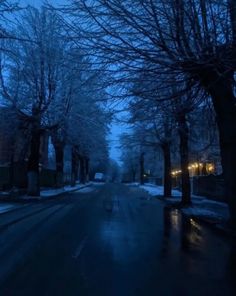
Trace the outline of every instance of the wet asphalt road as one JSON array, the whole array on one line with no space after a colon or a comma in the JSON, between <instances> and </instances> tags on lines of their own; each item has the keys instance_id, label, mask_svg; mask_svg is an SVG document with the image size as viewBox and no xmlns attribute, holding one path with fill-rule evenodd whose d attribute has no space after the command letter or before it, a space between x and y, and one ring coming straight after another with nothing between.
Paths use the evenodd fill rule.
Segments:
<instances>
[{"instance_id":1,"label":"wet asphalt road","mask_svg":"<svg viewBox=\"0 0 236 296\"><path fill-rule=\"evenodd\" d=\"M32 296L89 295L93 296L170 295L208 295L236 295L236 251L233 242L193 220L183 218L177 210L168 210L161 201L149 199L147 194L137 188L118 184L108 184L104 186L98 186L94 192L69 194L57 200L27 205L21 209L0 216L0 296Z\"/></svg>"}]
</instances>

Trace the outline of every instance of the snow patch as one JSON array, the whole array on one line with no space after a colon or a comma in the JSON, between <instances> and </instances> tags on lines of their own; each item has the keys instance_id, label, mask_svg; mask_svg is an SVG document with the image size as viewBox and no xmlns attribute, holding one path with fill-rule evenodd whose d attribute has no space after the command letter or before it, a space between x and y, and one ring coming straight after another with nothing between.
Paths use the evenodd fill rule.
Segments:
<instances>
[{"instance_id":1,"label":"snow patch","mask_svg":"<svg viewBox=\"0 0 236 296\"><path fill-rule=\"evenodd\" d=\"M218 218L216 219L222 218L222 216L215 212L211 210L207 209L199 208L190 207L188 208L182 209L182 212L187 215L190 216L200 216L208 218L210 217L213 218Z\"/></svg>"},{"instance_id":2,"label":"snow patch","mask_svg":"<svg viewBox=\"0 0 236 296\"><path fill-rule=\"evenodd\" d=\"M8 204L3 203L5 204L0 204L0 214L7 212L11 210L16 207L16 205Z\"/></svg>"},{"instance_id":3,"label":"snow patch","mask_svg":"<svg viewBox=\"0 0 236 296\"><path fill-rule=\"evenodd\" d=\"M80 188L79 192L75 191L74 193L89 193L94 191L97 189L94 187L86 187L81 189Z\"/></svg>"},{"instance_id":4,"label":"snow patch","mask_svg":"<svg viewBox=\"0 0 236 296\"><path fill-rule=\"evenodd\" d=\"M63 188L56 189L42 190L40 194L41 197L51 197L59 195L65 193L73 192L79 190L84 189L82 188L87 188L88 185L90 185L90 183L87 185L83 185L79 184L75 186L71 187L72 186L66 186Z\"/></svg>"},{"instance_id":5,"label":"snow patch","mask_svg":"<svg viewBox=\"0 0 236 296\"><path fill-rule=\"evenodd\" d=\"M137 182L132 182L134 183L125 183L126 186L137 186L141 185Z\"/></svg>"},{"instance_id":6,"label":"snow patch","mask_svg":"<svg viewBox=\"0 0 236 296\"><path fill-rule=\"evenodd\" d=\"M95 186L102 186L106 184L106 182L91 182L89 183Z\"/></svg>"},{"instance_id":7,"label":"snow patch","mask_svg":"<svg viewBox=\"0 0 236 296\"><path fill-rule=\"evenodd\" d=\"M160 186L156 187L158 186L154 186L151 184L147 184L145 185L140 185L140 188L144 190L150 194L151 196L155 196L162 195L163 193L163 187Z\"/></svg>"},{"instance_id":8,"label":"snow patch","mask_svg":"<svg viewBox=\"0 0 236 296\"><path fill-rule=\"evenodd\" d=\"M147 192L152 196L158 196L163 195L164 188L162 187L164 186L158 186L153 184L147 183L144 185L143 185L138 186ZM173 197L181 197L181 192L180 192L177 190L172 190L172 193Z\"/></svg>"},{"instance_id":9,"label":"snow patch","mask_svg":"<svg viewBox=\"0 0 236 296\"><path fill-rule=\"evenodd\" d=\"M228 206L225 202L220 202L208 199L204 196L200 196L192 195L192 206L187 208L182 209L182 211L185 215L199 217L203 217L211 219L223 220L227 220L229 217L229 211ZM146 185L141 185L138 187L148 192L151 197L163 195L163 186L158 186L151 184L144 184ZM172 197L170 198L165 198L166 201L173 204L181 202L181 192L177 190L172 190Z\"/></svg>"}]
</instances>

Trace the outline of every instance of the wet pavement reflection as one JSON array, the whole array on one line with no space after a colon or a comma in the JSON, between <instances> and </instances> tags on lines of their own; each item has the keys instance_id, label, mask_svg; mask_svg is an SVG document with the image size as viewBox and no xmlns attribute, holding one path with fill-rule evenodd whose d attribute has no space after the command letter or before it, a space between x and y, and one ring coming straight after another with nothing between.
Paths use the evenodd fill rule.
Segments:
<instances>
[{"instance_id":1,"label":"wet pavement reflection","mask_svg":"<svg viewBox=\"0 0 236 296\"><path fill-rule=\"evenodd\" d=\"M234 240L224 236L222 236L191 218L184 217L179 210L164 207L163 211L164 223L164 234L162 250L162 258L169 267L175 265L175 274L179 280L179 283L172 278L169 282L173 281L176 286L176 293L187 295L235 295L236 291L235 279L236 277L236 246Z\"/></svg>"},{"instance_id":2,"label":"wet pavement reflection","mask_svg":"<svg viewBox=\"0 0 236 296\"><path fill-rule=\"evenodd\" d=\"M0 295L13 296L42 296L46 295L69 296L82 295L91 296L200 296L208 295L221 296L236 295L236 242L228 237L223 236L195 220L184 217L179 210L167 207L159 200L150 197L137 187L130 187L118 184L107 184L96 192L90 193L82 199L72 198L66 201L72 210L66 213L56 224L47 220L39 226L40 234L31 229L31 225L27 219L16 225L12 231L14 238L25 229L30 232L33 238L38 240L36 250L32 255L25 258L23 264L16 268L0 288ZM8 252L11 260L20 248L27 246L28 241L19 237ZM39 216L43 220L43 213Z\"/></svg>"},{"instance_id":3,"label":"wet pavement reflection","mask_svg":"<svg viewBox=\"0 0 236 296\"><path fill-rule=\"evenodd\" d=\"M234 295L235 289L234 279L235 275L235 250L233 241L216 233L192 219L184 217L179 210L169 208L159 201L140 196L132 199L127 195L116 195L115 200L111 201L115 209L106 212L106 216L99 222L98 231L91 240L91 245L95 246L100 262L98 266L102 266L102 271L98 278L97 272L92 276L91 271L87 266L87 274L90 279L90 288L92 281L99 295L125 295L129 296L150 295L225 295ZM85 264L87 264L92 251L88 249ZM98 262L98 258L93 258L93 263Z\"/></svg>"}]
</instances>

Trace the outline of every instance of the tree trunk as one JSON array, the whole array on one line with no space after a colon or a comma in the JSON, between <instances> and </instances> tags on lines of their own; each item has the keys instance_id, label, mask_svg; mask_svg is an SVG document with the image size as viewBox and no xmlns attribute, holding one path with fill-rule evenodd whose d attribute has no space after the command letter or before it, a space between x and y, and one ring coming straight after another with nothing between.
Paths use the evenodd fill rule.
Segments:
<instances>
[{"instance_id":1,"label":"tree trunk","mask_svg":"<svg viewBox=\"0 0 236 296\"><path fill-rule=\"evenodd\" d=\"M63 187L64 183L63 181L64 173L64 144L60 142L55 142L57 143L54 143L55 154L56 160L56 187L58 188Z\"/></svg>"},{"instance_id":2,"label":"tree trunk","mask_svg":"<svg viewBox=\"0 0 236 296\"><path fill-rule=\"evenodd\" d=\"M90 161L88 157L86 157L85 162L85 170L86 180L84 181L89 182L89 173Z\"/></svg>"},{"instance_id":3,"label":"tree trunk","mask_svg":"<svg viewBox=\"0 0 236 296\"><path fill-rule=\"evenodd\" d=\"M186 118L186 114L182 114L178 117L178 121L179 129L178 129L180 140L180 156L181 168L182 174L181 172L182 199L182 203L183 205L187 205L191 204L191 192L190 179L188 167L189 165L189 132L187 123Z\"/></svg>"},{"instance_id":4,"label":"tree trunk","mask_svg":"<svg viewBox=\"0 0 236 296\"><path fill-rule=\"evenodd\" d=\"M71 161L71 186L75 186L76 184L76 182L78 174L78 155L75 147L72 147L72 149L71 154L72 152Z\"/></svg>"},{"instance_id":5,"label":"tree trunk","mask_svg":"<svg viewBox=\"0 0 236 296\"><path fill-rule=\"evenodd\" d=\"M232 86L230 80L222 79L218 79L217 83L210 89L210 93L213 101L214 107L217 117L217 121L219 132L221 154L223 173L225 184L225 191L226 197L228 201L230 212L230 218L232 227L236 228L236 106L235 104L236 102Z\"/></svg>"},{"instance_id":6,"label":"tree trunk","mask_svg":"<svg viewBox=\"0 0 236 296\"><path fill-rule=\"evenodd\" d=\"M164 159L164 197L171 197L172 193L172 184L171 167L171 158L170 143L164 143L162 146L163 153Z\"/></svg>"},{"instance_id":7,"label":"tree trunk","mask_svg":"<svg viewBox=\"0 0 236 296\"><path fill-rule=\"evenodd\" d=\"M83 156L81 156L79 157L80 169L80 183L85 184L86 178L85 165L85 161Z\"/></svg>"},{"instance_id":8,"label":"tree trunk","mask_svg":"<svg viewBox=\"0 0 236 296\"><path fill-rule=\"evenodd\" d=\"M136 171L134 169L132 172L132 182L134 182L135 184L136 178Z\"/></svg>"},{"instance_id":9,"label":"tree trunk","mask_svg":"<svg viewBox=\"0 0 236 296\"><path fill-rule=\"evenodd\" d=\"M140 184L143 185L144 185L144 153L141 153L140 158Z\"/></svg>"},{"instance_id":10,"label":"tree trunk","mask_svg":"<svg viewBox=\"0 0 236 296\"><path fill-rule=\"evenodd\" d=\"M10 176L10 187L11 189L14 188L15 184L14 171L14 157L12 154L10 164L10 172L9 170Z\"/></svg>"},{"instance_id":11,"label":"tree trunk","mask_svg":"<svg viewBox=\"0 0 236 296\"><path fill-rule=\"evenodd\" d=\"M28 163L28 195L33 196L40 196L40 190L39 173L39 169L40 149L40 135L41 137L40 131L36 129L32 131L30 146L30 153Z\"/></svg>"}]
</instances>

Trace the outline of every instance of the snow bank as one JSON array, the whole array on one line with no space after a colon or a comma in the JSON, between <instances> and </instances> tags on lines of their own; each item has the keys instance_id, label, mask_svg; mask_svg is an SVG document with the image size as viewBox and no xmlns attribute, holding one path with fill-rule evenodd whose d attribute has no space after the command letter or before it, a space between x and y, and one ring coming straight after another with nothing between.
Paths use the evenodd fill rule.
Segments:
<instances>
[{"instance_id":1,"label":"snow bank","mask_svg":"<svg viewBox=\"0 0 236 296\"><path fill-rule=\"evenodd\" d=\"M182 208L182 212L187 215L189 216L193 216L209 218L214 218L219 219L224 218L223 216L218 213L213 211L213 210L201 208L191 207L183 209Z\"/></svg>"},{"instance_id":2,"label":"snow bank","mask_svg":"<svg viewBox=\"0 0 236 296\"><path fill-rule=\"evenodd\" d=\"M93 186L94 187L86 187L79 190L79 192L75 191L73 192L76 193L89 193L95 191L97 188Z\"/></svg>"},{"instance_id":3,"label":"snow bank","mask_svg":"<svg viewBox=\"0 0 236 296\"><path fill-rule=\"evenodd\" d=\"M152 196L156 196L164 194L163 193L163 187L159 186L156 186L152 184L146 184L144 185L143 185L138 186L147 192Z\"/></svg>"},{"instance_id":4,"label":"snow bank","mask_svg":"<svg viewBox=\"0 0 236 296\"><path fill-rule=\"evenodd\" d=\"M141 185L137 182L134 182L130 183L125 183L126 186L137 186Z\"/></svg>"},{"instance_id":5,"label":"snow bank","mask_svg":"<svg viewBox=\"0 0 236 296\"><path fill-rule=\"evenodd\" d=\"M162 187L164 186L158 186L153 184L147 183L144 185L143 185L138 186L147 192L152 196L158 196L163 195L164 188ZM172 193L173 197L179 197L180 199L181 195L181 192L180 192L176 190L172 190Z\"/></svg>"},{"instance_id":6,"label":"snow bank","mask_svg":"<svg viewBox=\"0 0 236 296\"><path fill-rule=\"evenodd\" d=\"M106 182L90 182L90 184L97 186L102 186L106 184Z\"/></svg>"},{"instance_id":7,"label":"snow bank","mask_svg":"<svg viewBox=\"0 0 236 296\"><path fill-rule=\"evenodd\" d=\"M214 220L227 220L229 217L229 212L228 205L225 203L207 199L206 197L202 196L197 196L193 195L192 198L192 206L187 208L182 209L182 212L186 215L193 217L201 217L208 218ZM149 193L149 195L153 197L163 195L163 186L158 186L151 184L147 184L143 185L139 185L139 187ZM165 200L173 204L181 202L181 192L176 190L172 190L172 197L170 198L166 198Z\"/></svg>"},{"instance_id":8,"label":"snow bank","mask_svg":"<svg viewBox=\"0 0 236 296\"><path fill-rule=\"evenodd\" d=\"M7 212L17 207L16 205L12 204L1 203L0 206L0 214Z\"/></svg>"},{"instance_id":9,"label":"snow bank","mask_svg":"<svg viewBox=\"0 0 236 296\"><path fill-rule=\"evenodd\" d=\"M82 190L81 189L86 187L89 185L82 185L80 184L72 187L70 186L66 186L63 188L55 189L43 190L40 192L40 196L43 197L51 197L59 195L65 193L73 192L78 190Z\"/></svg>"}]
</instances>

